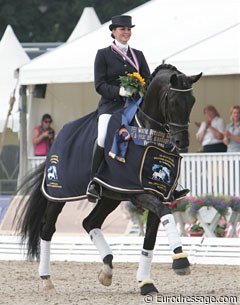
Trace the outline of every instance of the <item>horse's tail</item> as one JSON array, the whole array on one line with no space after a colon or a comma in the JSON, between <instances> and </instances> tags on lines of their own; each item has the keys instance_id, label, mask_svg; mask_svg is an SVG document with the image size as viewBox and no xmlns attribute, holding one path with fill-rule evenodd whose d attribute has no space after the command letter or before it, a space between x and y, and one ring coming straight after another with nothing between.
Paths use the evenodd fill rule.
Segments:
<instances>
[{"instance_id":1,"label":"horse's tail","mask_svg":"<svg viewBox=\"0 0 240 305\"><path fill-rule=\"evenodd\" d=\"M19 188L18 191L21 197L20 203L18 206L13 222L16 226L17 233L21 235L21 243L26 244L27 250L27 254L28 258L32 259L36 258L39 259L40 247L39 249L40 234L42 223L48 200L44 197L41 191L41 186L44 174L45 162L44 162L32 172L28 174Z\"/></svg>"}]
</instances>

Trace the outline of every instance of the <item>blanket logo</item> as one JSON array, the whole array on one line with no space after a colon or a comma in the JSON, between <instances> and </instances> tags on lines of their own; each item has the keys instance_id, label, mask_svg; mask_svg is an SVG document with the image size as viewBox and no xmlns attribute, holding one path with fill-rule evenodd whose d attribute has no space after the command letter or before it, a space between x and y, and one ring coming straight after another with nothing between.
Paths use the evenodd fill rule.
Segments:
<instances>
[{"instance_id":1,"label":"blanket logo","mask_svg":"<svg viewBox=\"0 0 240 305\"><path fill-rule=\"evenodd\" d=\"M57 169L55 165L51 165L47 170L47 176L49 180L54 180L52 181L57 180L58 180Z\"/></svg>"},{"instance_id":2,"label":"blanket logo","mask_svg":"<svg viewBox=\"0 0 240 305\"><path fill-rule=\"evenodd\" d=\"M157 181L161 181L169 185L170 185L171 181L171 169L164 165L160 164L158 164L154 163L152 167L152 172L153 170L152 176L152 180Z\"/></svg>"},{"instance_id":3,"label":"blanket logo","mask_svg":"<svg viewBox=\"0 0 240 305\"><path fill-rule=\"evenodd\" d=\"M46 175L46 183L48 187L55 188L61 188L63 187L59 184L58 169L59 159L58 155L51 155L50 159L50 163L48 167L47 166Z\"/></svg>"},{"instance_id":4,"label":"blanket logo","mask_svg":"<svg viewBox=\"0 0 240 305\"><path fill-rule=\"evenodd\" d=\"M169 150L155 146L149 145L145 150L142 160L140 171L140 180L145 190L150 190L155 192L162 196L164 200L168 199L176 186L180 171L181 157L177 151L173 150Z\"/></svg>"},{"instance_id":5,"label":"blanket logo","mask_svg":"<svg viewBox=\"0 0 240 305\"><path fill-rule=\"evenodd\" d=\"M57 167L58 162L59 164L59 159L58 155L51 155L50 161L51 163L47 169L47 177L49 181L56 181L58 180Z\"/></svg>"}]
</instances>

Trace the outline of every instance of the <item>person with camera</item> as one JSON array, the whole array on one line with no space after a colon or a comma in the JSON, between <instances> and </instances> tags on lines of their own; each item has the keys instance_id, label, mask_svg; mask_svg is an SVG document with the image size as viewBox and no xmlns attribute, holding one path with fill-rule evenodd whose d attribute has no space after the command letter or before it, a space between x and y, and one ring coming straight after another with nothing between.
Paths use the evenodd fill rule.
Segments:
<instances>
[{"instance_id":1,"label":"person with camera","mask_svg":"<svg viewBox=\"0 0 240 305\"><path fill-rule=\"evenodd\" d=\"M44 114L41 120L41 124L34 127L32 136L32 140L34 147L34 155L37 156L46 156L52 144L55 137L55 132L53 128L51 126L52 121L52 117L48 114Z\"/></svg>"}]
</instances>

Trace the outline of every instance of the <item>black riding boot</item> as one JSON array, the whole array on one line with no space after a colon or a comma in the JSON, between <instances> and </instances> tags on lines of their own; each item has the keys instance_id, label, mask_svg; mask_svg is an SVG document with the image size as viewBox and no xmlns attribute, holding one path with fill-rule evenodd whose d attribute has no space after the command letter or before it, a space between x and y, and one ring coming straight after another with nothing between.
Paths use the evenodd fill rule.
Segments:
<instances>
[{"instance_id":1,"label":"black riding boot","mask_svg":"<svg viewBox=\"0 0 240 305\"><path fill-rule=\"evenodd\" d=\"M94 145L92 161L91 176L91 178L92 180L98 170L99 167L104 157L104 148L100 147L96 142ZM100 199L101 193L101 186L95 182L91 180L88 186L86 194L88 199L88 201L95 203Z\"/></svg>"}]
</instances>

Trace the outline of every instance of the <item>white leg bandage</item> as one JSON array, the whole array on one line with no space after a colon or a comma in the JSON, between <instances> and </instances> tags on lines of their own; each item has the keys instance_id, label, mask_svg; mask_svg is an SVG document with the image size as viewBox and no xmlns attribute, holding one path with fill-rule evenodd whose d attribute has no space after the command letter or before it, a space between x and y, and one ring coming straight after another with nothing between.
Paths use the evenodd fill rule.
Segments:
<instances>
[{"instance_id":1,"label":"white leg bandage","mask_svg":"<svg viewBox=\"0 0 240 305\"><path fill-rule=\"evenodd\" d=\"M112 251L109 246L104 237L100 229L92 229L89 233L91 239L94 244L98 250L102 260L108 255L112 255Z\"/></svg>"},{"instance_id":2,"label":"white leg bandage","mask_svg":"<svg viewBox=\"0 0 240 305\"><path fill-rule=\"evenodd\" d=\"M182 243L180 239L179 233L175 222L174 217L172 214L167 214L169 215L163 215L165 216L161 217L161 221L166 231L167 236L169 241L170 247L172 251L178 247L182 247Z\"/></svg>"},{"instance_id":3,"label":"white leg bandage","mask_svg":"<svg viewBox=\"0 0 240 305\"><path fill-rule=\"evenodd\" d=\"M104 147L104 144L106 136L108 124L111 117L111 114L103 114L99 116L98 121L98 144L100 147Z\"/></svg>"},{"instance_id":4,"label":"white leg bandage","mask_svg":"<svg viewBox=\"0 0 240 305\"><path fill-rule=\"evenodd\" d=\"M39 276L44 276L51 275L50 258L50 247L51 243L50 241L46 241L41 239L40 244L40 255L39 272Z\"/></svg>"},{"instance_id":5,"label":"white leg bandage","mask_svg":"<svg viewBox=\"0 0 240 305\"><path fill-rule=\"evenodd\" d=\"M137 272L136 278L138 282L146 279L150 279L151 277L151 266L153 255L153 250L148 250L142 249L139 265Z\"/></svg>"}]
</instances>

